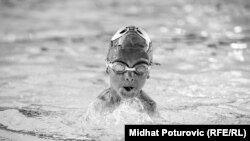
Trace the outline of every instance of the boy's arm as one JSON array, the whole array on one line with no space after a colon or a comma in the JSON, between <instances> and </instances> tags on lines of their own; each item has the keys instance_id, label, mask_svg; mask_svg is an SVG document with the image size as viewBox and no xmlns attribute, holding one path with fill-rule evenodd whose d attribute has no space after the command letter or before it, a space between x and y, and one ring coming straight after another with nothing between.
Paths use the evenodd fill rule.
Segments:
<instances>
[{"instance_id":1,"label":"boy's arm","mask_svg":"<svg viewBox=\"0 0 250 141\"><path fill-rule=\"evenodd\" d=\"M113 95L110 89L110 88L109 88L105 90L96 98L102 101L108 105L106 106L110 106L115 105L119 103L121 99L118 95L114 94Z\"/></svg>"},{"instance_id":2,"label":"boy's arm","mask_svg":"<svg viewBox=\"0 0 250 141\"><path fill-rule=\"evenodd\" d=\"M156 102L148 96L145 92L141 91L141 95L140 93L139 98L141 100L144 105L144 108L148 110L150 112L155 112L156 110Z\"/></svg>"},{"instance_id":3,"label":"boy's arm","mask_svg":"<svg viewBox=\"0 0 250 141\"><path fill-rule=\"evenodd\" d=\"M93 105L94 105L94 109L97 111L101 111L100 112L107 110L110 110L120 102L120 97L111 93L110 90L110 88L109 88L105 90L97 97L97 98Z\"/></svg>"}]
</instances>

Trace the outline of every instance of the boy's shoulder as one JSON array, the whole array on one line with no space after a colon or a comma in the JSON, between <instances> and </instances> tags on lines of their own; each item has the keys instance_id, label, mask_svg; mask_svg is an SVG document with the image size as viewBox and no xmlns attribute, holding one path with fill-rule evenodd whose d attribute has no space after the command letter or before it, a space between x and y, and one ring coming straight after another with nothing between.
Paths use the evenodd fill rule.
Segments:
<instances>
[{"instance_id":1,"label":"boy's shoulder","mask_svg":"<svg viewBox=\"0 0 250 141\"><path fill-rule=\"evenodd\" d=\"M112 93L110 88L109 88L107 89L106 89L102 92L100 94L97 98L94 105L95 105L95 109L98 111L104 111L108 110L108 111L113 109L120 104L121 100L121 97L117 95ZM141 90L140 93L137 98L141 101L144 107L144 109L150 113L154 113L156 110L156 102L148 96L145 92Z\"/></svg>"},{"instance_id":2,"label":"boy's shoulder","mask_svg":"<svg viewBox=\"0 0 250 141\"><path fill-rule=\"evenodd\" d=\"M106 89L100 93L96 99L92 104L93 107L95 111L104 112L108 111L112 111L118 104L120 101L121 100L119 96L115 95L112 92L111 94L111 89L109 88L107 89Z\"/></svg>"},{"instance_id":3,"label":"boy's shoulder","mask_svg":"<svg viewBox=\"0 0 250 141\"><path fill-rule=\"evenodd\" d=\"M108 104L109 105L116 104L114 103L119 103L121 99L118 95L116 95L111 92L111 88L107 88L109 89L106 89L102 92L101 93L97 98L98 99L104 103Z\"/></svg>"},{"instance_id":4,"label":"boy's shoulder","mask_svg":"<svg viewBox=\"0 0 250 141\"><path fill-rule=\"evenodd\" d=\"M105 101L109 100L111 96L110 93L110 88L106 89L99 94L97 98L97 99Z\"/></svg>"}]
</instances>

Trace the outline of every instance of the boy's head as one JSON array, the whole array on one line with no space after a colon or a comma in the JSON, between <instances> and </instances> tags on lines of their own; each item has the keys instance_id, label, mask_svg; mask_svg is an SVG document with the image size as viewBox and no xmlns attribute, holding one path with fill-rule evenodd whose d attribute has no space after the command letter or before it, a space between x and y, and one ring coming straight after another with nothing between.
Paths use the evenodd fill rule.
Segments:
<instances>
[{"instance_id":1,"label":"boy's head","mask_svg":"<svg viewBox=\"0 0 250 141\"><path fill-rule=\"evenodd\" d=\"M151 42L147 34L142 30L138 28L133 26L128 26L130 27L123 28L117 31L117 33L112 37L111 41L111 45L108 52L107 59L107 70L110 76L110 81L111 87L117 93L123 97L133 97L140 92L145 83L147 78L149 78L149 72L150 66L152 62L152 51Z\"/></svg>"}]
</instances>

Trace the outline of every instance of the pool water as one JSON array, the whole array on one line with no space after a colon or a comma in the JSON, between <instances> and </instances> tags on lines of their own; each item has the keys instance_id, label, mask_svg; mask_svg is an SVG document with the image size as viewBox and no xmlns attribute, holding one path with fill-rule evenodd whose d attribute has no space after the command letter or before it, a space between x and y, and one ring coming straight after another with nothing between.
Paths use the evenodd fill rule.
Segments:
<instances>
[{"instance_id":1,"label":"pool water","mask_svg":"<svg viewBox=\"0 0 250 141\"><path fill-rule=\"evenodd\" d=\"M0 0L0 140L108 140L124 140L124 124L250 124L250 23L250 3L246 0L235 1L231 0L226 1L212 0L188 0L168 1L160 0L156 2L152 0L145 2L141 0L118 1L112 0L105 1L98 0L88 1L52 0L54 1L34 0L12 1ZM105 59L110 39L117 29L127 25L136 25L144 28L152 39L154 50L154 61L161 64L153 67L150 73L150 77L143 89L157 103L158 117L153 118L137 110L140 104L133 99L122 103L119 108L112 113L104 117L98 117L94 115L88 115L88 107L103 90L109 87L109 79L105 71Z\"/></svg>"}]
</instances>

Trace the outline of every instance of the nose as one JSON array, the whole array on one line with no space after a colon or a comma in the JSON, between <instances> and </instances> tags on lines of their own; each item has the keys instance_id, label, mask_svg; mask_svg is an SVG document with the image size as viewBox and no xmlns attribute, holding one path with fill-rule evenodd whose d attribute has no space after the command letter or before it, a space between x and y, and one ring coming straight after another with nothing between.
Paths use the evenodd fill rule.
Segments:
<instances>
[{"instance_id":1,"label":"nose","mask_svg":"<svg viewBox=\"0 0 250 141\"><path fill-rule=\"evenodd\" d=\"M127 71L125 74L125 80L131 82L135 81L134 80L134 75L135 75L133 71Z\"/></svg>"}]
</instances>

